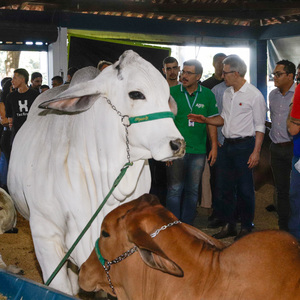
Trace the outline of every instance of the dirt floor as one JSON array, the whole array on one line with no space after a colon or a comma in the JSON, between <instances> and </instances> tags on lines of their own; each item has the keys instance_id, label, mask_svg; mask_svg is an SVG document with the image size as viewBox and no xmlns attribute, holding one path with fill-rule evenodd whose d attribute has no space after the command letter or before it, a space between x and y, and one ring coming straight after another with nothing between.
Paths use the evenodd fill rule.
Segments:
<instances>
[{"instance_id":1,"label":"dirt floor","mask_svg":"<svg viewBox=\"0 0 300 300\"><path fill-rule=\"evenodd\" d=\"M30 230L28 222L18 214L18 224L17 222L18 234L13 233L0 235L0 252L4 261L8 265L16 265L24 270L24 277L42 283L41 271L35 255ZM273 186L269 185L265 185L260 190L256 192L256 213L254 222L255 224L255 230L274 229L278 229L277 222L277 216L275 212L269 212L264 208L273 203ZM219 231L219 229L210 229L206 228L207 222L207 218L210 214L210 210L199 207L198 211L198 215L195 221L195 226L210 235L211 235ZM80 299L95 299L93 294L87 294L81 293L79 296ZM222 241L229 245L233 242L233 238L229 238Z\"/></svg>"}]
</instances>

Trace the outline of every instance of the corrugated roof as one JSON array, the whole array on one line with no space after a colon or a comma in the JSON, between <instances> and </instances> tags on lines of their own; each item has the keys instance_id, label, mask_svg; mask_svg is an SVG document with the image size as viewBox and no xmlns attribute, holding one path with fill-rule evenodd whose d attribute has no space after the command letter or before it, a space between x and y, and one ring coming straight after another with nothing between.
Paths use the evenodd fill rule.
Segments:
<instances>
[{"instance_id":1,"label":"corrugated roof","mask_svg":"<svg viewBox=\"0 0 300 300\"><path fill-rule=\"evenodd\" d=\"M271 0L267 1L251 0L155 0L56 0L52 1L42 0L33 1L11 0L0 1L0 9L19 10L29 10L53 12L58 11L73 12L87 14L92 14L141 18L157 19L188 22L231 25L250 26L265 26L300 21L300 0Z\"/></svg>"}]
</instances>

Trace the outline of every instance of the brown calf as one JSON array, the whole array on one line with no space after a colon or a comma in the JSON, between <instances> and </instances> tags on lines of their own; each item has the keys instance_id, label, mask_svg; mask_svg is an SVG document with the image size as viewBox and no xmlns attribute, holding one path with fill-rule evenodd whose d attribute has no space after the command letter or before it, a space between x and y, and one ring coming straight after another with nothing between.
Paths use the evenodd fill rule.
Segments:
<instances>
[{"instance_id":1,"label":"brown calf","mask_svg":"<svg viewBox=\"0 0 300 300\"><path fill-rule=\"evenodd\" d=\"M159 204L157 198L151 195L144 195L136 200L120 206L107 215L103 222L101 230L101 236L96 245L97 255L95 249L88 259L82 266L79 276L79 284L86 291L96 291L102 289L111 294L115 291L118 300L180 300L184 299L223 300L259 300L263 299L268 300L278 299L291 300L300 299L300 252L298 243L292 236L284 232L276 231L266 231L253 233L248 235L226 248L219 242L207 236L200 231L184 223L177 223L174 215ZM104 259L106 271L97 258ZM158 231L154 238L151 235Z\"/></svg>"}]
</instances>

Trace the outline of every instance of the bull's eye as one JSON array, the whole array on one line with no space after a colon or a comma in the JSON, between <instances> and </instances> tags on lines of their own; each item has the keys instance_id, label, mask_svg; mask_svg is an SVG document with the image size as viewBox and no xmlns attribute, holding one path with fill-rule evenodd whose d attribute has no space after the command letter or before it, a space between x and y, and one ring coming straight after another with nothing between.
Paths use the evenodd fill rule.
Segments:
<instances>
[{"instance_id":1,"label":"bull's eye","mask_svg":"<svg viewBox=\"0 0 300 300\"><path fill-rule=\"evenodd\" d=\"M145 98L144 94L138 91L131 91L133 92L129 92L129 97L134 100L144 100Z\"/></svg>"},{"instance_id":2,"label":"bull's eye","mask_svg":"<svg viewBox=\"0 0 300 300\"><path fill-rule=\"evenodd\" d=\"M110 236L109 233L103 230L102 229L101 235L104 237L109 237Z\"/></svg>"}]
</instances>

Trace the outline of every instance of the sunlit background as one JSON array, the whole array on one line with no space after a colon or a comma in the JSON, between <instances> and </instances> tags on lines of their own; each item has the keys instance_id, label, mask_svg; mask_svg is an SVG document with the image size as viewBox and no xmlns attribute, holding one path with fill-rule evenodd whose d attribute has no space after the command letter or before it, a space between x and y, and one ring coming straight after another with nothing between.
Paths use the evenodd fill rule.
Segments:
<instances>
[{"instance_id":1,"label":"sunlit background","mask_svg":"<svg viewBox=\"0 0 300 300\"><path fill-rule=\"evenodd\" d=\"M171 48L171 56L174 56L179 62L181 68L184 61L191 59L197 59L202 63L204 71L203 70L202 81L210 77L214 73L214 69L212 63L214 55L218 53L225 53L226 55L235 54L239 55L246 63L248 70L245 77L249 83L250 50L248 47L221 47L177 46L167 46L161 45L165 47ZM42 73L43 77L43 84L51 84L51 79L48 78L48 63L47 52L29 51L21 51L19 62L19 68L25 68L29 73L38 72ZM0 80L7 76L12 77L13 74L6 74L5 64L6 62L6 51L0 51ZM274 87L273 81L268 81L268 94Z\"/></svg>"}]
</instances>

